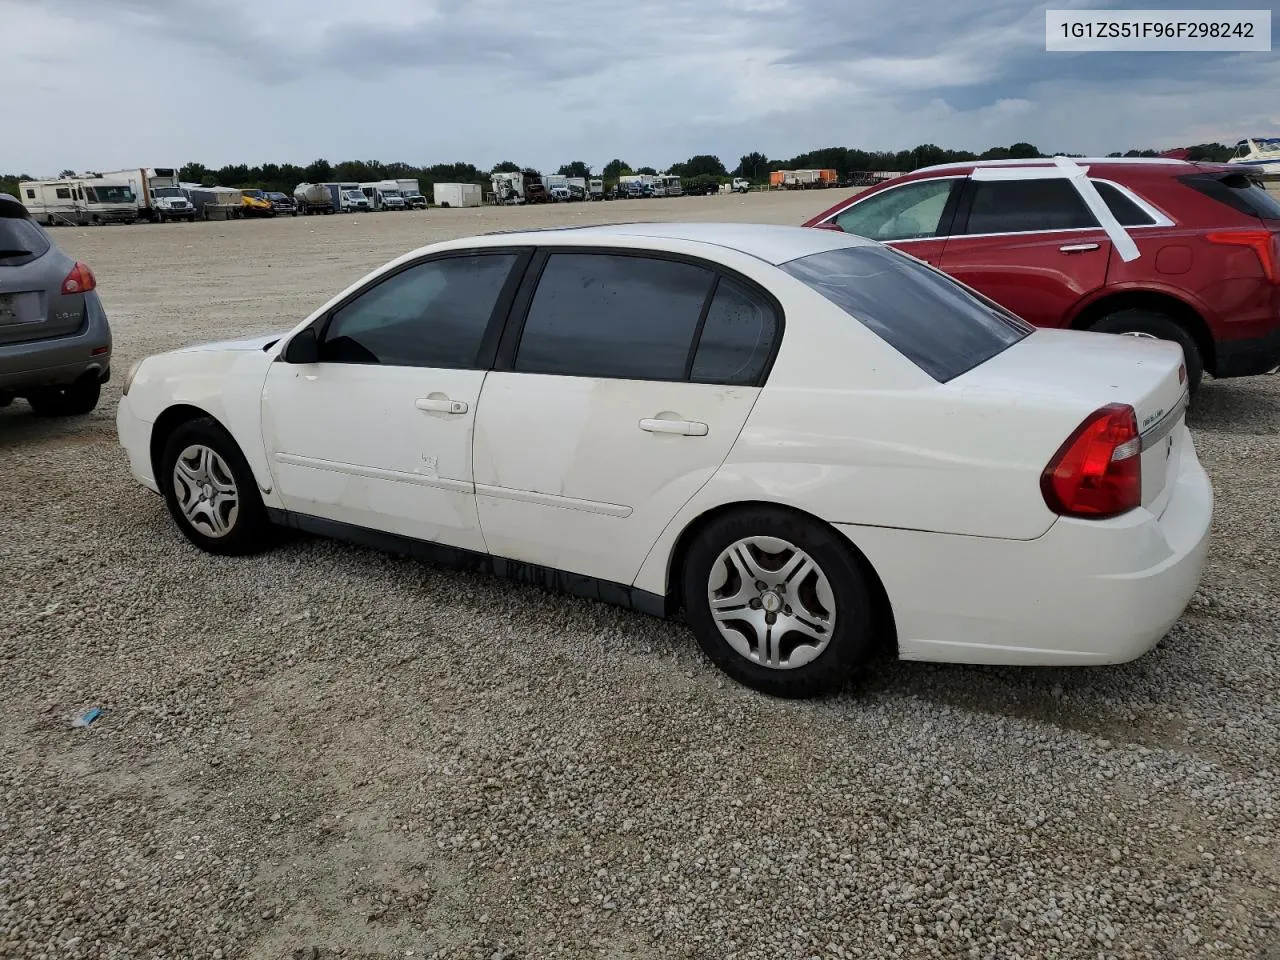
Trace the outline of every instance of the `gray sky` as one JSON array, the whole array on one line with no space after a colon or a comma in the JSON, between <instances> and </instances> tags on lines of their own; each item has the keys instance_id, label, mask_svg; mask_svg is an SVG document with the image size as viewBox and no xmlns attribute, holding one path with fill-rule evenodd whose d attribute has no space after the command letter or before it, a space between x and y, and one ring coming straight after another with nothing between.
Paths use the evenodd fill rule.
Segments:
<instances>
[{"instance_id":1,"label":"gray sky","mask_svg":"<svg viewBox=\"0 0 1280 960\"><path fill-rule=\"evenodd\" d=\"M51 174L61 170L150 166L362 159L416 163L468 161L484 168L505 159L545 168L581 158L597 169L614 157L660 169L696 153L717 153L731 169L751 149L782 158L825 145L901 150L923 142L976 150L1026 139L1047 150L1093 152L1280 134L1280 59L1276 52L1223 55L1138 53L1052 54L1044 52L1044 5L980 0L284 0L0 0L0 30L6 38L0 84L9 94L0 171ZM1057 2L1052 7L1169 7L1173 2ZM1274 10L1276 5L1253 1L1235 6Z\"/></svg>"}]
</instances>

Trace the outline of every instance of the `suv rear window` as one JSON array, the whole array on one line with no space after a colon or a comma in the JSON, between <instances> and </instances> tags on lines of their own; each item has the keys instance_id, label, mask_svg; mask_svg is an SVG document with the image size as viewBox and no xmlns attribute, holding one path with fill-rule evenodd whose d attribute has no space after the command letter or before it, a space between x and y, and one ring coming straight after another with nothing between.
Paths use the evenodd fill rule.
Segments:
<instances>
[{"instance_id":1,"label":"suv rear window","mask_svg":"<svg viewBox=\"0 0 1280 960\"><path fill-rule=\"evenodd\" d=\"M784 264L780 267L840 307L935 379L944 383L983 363L1033 332L1033 327L992 302L977 295L943 273L891 248L877 245L844 248L813 254Z\"/></svg>"},{"instance_id":2,"label":"suv rear window","mask_svg":"<svg viewBox=\"0 0 1280 960\"><path fill-rule=\"evenodd\" d=\"M48 251L51 243L40 228L29 219L6 216L0 207L0 266L20 266L36 259Z\"/></svg>"},{"instance_id":3,"label":"suv rear window","mask_svg":"<svg viewBox=\"0 0 1280 960\"><path fill-rule=\"evenodd\" d=\"M1266 219L1280 220L1280 202L1256 182L1243 175L1235 174L1202 173L1181 176L1177 178L1181 183L1246 215Z\"/></svg>"}]
</instances>

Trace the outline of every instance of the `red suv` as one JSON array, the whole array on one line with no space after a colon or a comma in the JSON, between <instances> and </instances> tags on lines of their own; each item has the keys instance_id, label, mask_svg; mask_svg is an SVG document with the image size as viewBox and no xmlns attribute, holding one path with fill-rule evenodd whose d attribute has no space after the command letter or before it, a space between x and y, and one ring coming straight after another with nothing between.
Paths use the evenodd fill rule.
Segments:
<instances>
[{"instance_id":1,"label":"red suv","mask_svg":"<svg viewBox=\"0 0 1280 960\"><path fill-rule=\"evenodd\" d=\"M1081 159L974 162L930 167L887 181L812 218L804 226L841 230L881 241L931 263L1038 326L1072 328L1170 339L1182 344L1193 389L1205 371L1219 378L1271 373L1280 365L1280 201L1233 167L1162 159Z\"/></svg>"}]
</instances>

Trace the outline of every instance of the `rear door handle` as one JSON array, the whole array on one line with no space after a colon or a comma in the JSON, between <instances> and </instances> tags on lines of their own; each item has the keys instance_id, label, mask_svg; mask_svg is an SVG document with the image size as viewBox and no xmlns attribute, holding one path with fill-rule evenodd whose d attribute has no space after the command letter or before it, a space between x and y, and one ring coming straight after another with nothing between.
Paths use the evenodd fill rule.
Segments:
<instances>
[{"instance_id":1,"label":"rear door handle","mask_svg":"<svg viewBox=\"0 0 1280 960\"><path fill-rule=\"evenodd\" d=\"M1059 251L1066 253L1070 253L1091 251L1099 249L1099 243L1078 243L1060 246Z\"/></svg>"},{"instance_id":2,"label":"rear door handle","mask_svg":"<svg viewBox=\"0 0 1280 960\"><path fill-rule=\"evenodd\" d=\"M639 420L639 428L648 432L692 436L705 436L709 433L707 423L693 421L647 418Z\"/></svg>"},{"instance_id":3,"label":"rear door handle","mask_svg":"<svg viewBox=\"0 0 1280 960\"><path fill-rule=\"evenodd\" d=\"M434 412L440 412L450 414L465 414L468 410L468 404L463 401L457 401L444 398L429 398L420 398L415 401L416 408L423 411Z\"/></svg>"}]
</instances>

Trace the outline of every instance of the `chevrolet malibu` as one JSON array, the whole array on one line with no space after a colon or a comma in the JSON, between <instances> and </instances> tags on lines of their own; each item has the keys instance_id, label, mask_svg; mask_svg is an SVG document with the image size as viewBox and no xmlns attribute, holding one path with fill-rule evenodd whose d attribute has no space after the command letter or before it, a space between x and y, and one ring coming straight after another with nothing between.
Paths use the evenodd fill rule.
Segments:
<instances>
[{"instance_id":1,"label":"chevrolet malibu","mask_svg":"<svg viewBox=\"0 0 1280 960\"><path fill-rule=\"evenodd\" d=\"M1035 328L932 266L875 242L832 231L739 224L635 224L469 237L424 247L381 267L338 294L284 335L192 347L144 359L128 373L117 432L137 481L164 497L176 526L198 548L225 555L262 550L276 527L290 527L515 578L665 616L683 613L707 657L738 681L776 696L807 696L838 687L881 642L903 659L992 664L1104 664L1132 660L1151 648L1181 614L1201 578L1214 499L1184 420L1188 375L1177 343Z\"/></svg>"}]
</instances>

